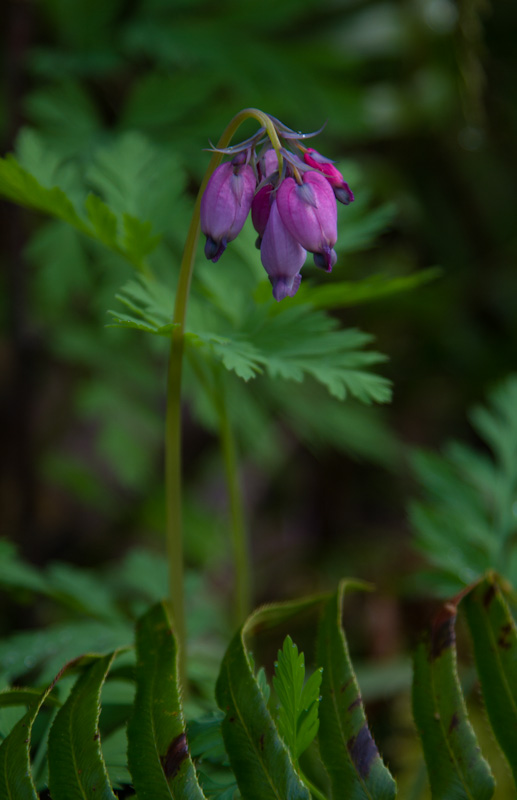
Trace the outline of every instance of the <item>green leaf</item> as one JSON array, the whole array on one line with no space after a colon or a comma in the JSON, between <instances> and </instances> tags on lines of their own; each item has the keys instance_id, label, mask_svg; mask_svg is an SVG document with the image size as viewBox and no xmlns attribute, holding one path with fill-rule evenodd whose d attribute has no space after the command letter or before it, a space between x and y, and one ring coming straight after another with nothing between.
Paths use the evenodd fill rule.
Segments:
<instances>
[{"instance_id":1,"label":"green leaf","mask_svg":"<svg viewBox=\"0 0 517 800\"><path fill-rule=\"evenodd\" d=\"M349 587L364 589L366 584L348 581L342 581L336 594L332 596L324 606L318 637L317 657L324 670L321 691L319 740L321 756L330 777L333 798L351 797L355 800L390 800L396 795L396 785L390 773L383 763L376 745L369 730L359 689L350 658L341 620L344 593Z\"/></svg>"},{"instance_id":2,"label":"green leaf","mask_svg":"<svg viewBox=\"0 0 517 800\"><path fill-rule=\"evenodd\" d=\"M116 800L110 785L100 746L100 736L98 726L100 711L100 697L101 689L116 653L112 653L98 659L84 671L75 684L67 700L56 716L50 732L48 745L49 787L53 800L83 800Z\"/></svg>"},{"instance_id":3,"label":"green leaf","mask_svg":"<svg viewBox=\"0 0 517 800\"><path fill-rule=\"evenodd\" d=\"M252 662L248 653L246 640L253 632L270 628L287 620L298 613L315 606L322 601L322 597L310 597L296 602L267 606L257 610L249 617L230 643L223 660L216 688L216 698L219 706L226 714L222 727L225 744L242 796L247 800L309 800L309 793L296 771L291 755L280 736L268 709L264 695L255 676Z\"/></svg>"},{"instance_id":4,"label":"green leaf","mask_svg":"<svg viewBox=\"0 0 517 800\"><path fill-rule=\"evenodd\" d=\"M178 657L176 641L165 606L161 602L151 608L138 622L136 636L137 658L137 689L133 715L128 727L128 764L139 800L202 800L204 796L198 782L194 766L188 749L185 723L181 707L178 680Z\"/></svg>"},{"instance_id":5,"label":"green leaf","mask_svg":"<svg viewBox=\"0 0 517 800\"><path fill-rule=\"evenodd\" d=\"M46 692L40 698L22 718L0 745L0 800L38 800L30 768L30 742L33 723L45 699Z\"/></svg>"},{"instance_id":6,"label":"green leaf","mask_svg":"<svg viewBox=\"0 0 517 800\"><path fill-rule=\"evenodd\" d=\"M464 604L474 647L475 658L486 708L493 731L513 771L514 779L517 785L517 629L505 599L497 577L492 575L488 577L466 596Z\"/></svg>"},{"instance_id":7,"label":"green leaf","mask_svg":"<svg viewBox=\"0 0 517 800\"><path fill-rule=\"evenodd\" d=\"M0 691L0 707L18 706L23 705L28 706L40 701L41 695L41 690L28 687L15 687ZM59 699L51 695L47 695L44 701L44 705L59 707L62 705Z\"/></svg>"},{"instance_id":8,"label":"green leaf","mask_svg":"<svg viewBox=\"0 0 517 800\"><path fill-rule=\"evenodd\" d=\"M63 191L59 187L47 188L43 186L26 170L20 165L12 155L8 154L5 158L0 159L0 195L21 205L33 209L38 210L64 220L74 227L91 236L88 225L80 218L73 205Z\"/></svg>"},{"instance_id":9,"label":"green leaf","mask_svg":"<svg viewBox=\"0 0 517 800\"><path fill-rule=\"evenodd\" d=\"M491 393L486 407L477 407L469 414L473 425L492 453L455 442L449 444L442 455L417 450L413 455L413 465L424 492L424 500L410 505L410 514L417 546L437 569L436 574L441 595L451 591L451 577L456 580L453 591L458 591L476 581L490 569L494 569L514 584L517 580L517 557L508 557L507 541L517 532L517 518L514 505L517 494L517 375L511 375Z\"/></svg>"},{"instance_id":10,"label":"green leaf","mask_svg":"<svg viewBox=\"0 0 517 800\"><path fill-rule=\"evenodd\" d=\"M305 666L303 653L298 653L298 648L288 635L284 642L283 649L278 651L278 661L275 665L275 674L273 678L273 685L280 703L277 715L277 725L281 735L288 747L295 762L311 743L316 735L318 728L318 714L319 692L321 681L321 670L317 670L309 679L305 685Z\"/></svg>"},{"instance_id":11,"label":"green leaf","mask_svg":"<svg viewBox=\"0 0 517 800\"><path fill-rule=\"evenodd\" d=\"M429 777L433 800L463 800L490 800L494 791L494 782L489 766L481 754L474 731L470 723L457 672L455 640L456 602L452 601L443 606L434 623L430 639L420 644L415 653L413 692L413 714L422 741Z\"/></svg>"},{"instance_id":12,"label":"green leaf","mask_svg":"<svg viewBox=\"0 0 517 800\"><path fill-rule=\"evenodd\" d=\"M272 378L280 378L300 383L307 377L312 377L338 399L343 400L350 394L365 403L386 402L391 398L390 381L367 370L370 366L385 360L381 354L363 349L371 340L371 336L354 329L341 330L337 321L322 311L316 310L308 305L296 305L287 300L280 305L271 299L269 289L267 298L255 300L250 294L245 301L247 313L242 314L240 319L228 319L222 308L218 310L201 298L192 297L189 328L186 334L186 344L208 359L217 361L246 381L266 372ZM170 293L166 288L139 276L138 282L132 281L118 297L131 312L122 316L117 312L110 312L118 325L144 330L160 335L171 336L171 308Z\"/></svg>"},{"instance_id":13,"label":"green leaf","mask_svg":"<svg viewBox=\"0 0 517 800\"><path fill-rule=\"evenodd\" d=\"M45 691L34 700L26 714L19 721L0 745L0 800L38 800L34 783L31 772L30 758L32 729L36 718L43 705L49 701L49 697L56 684L66 673L73 671L91 663L92 659L98 660L99 656L82 656L67 663L60 671Z\"/></svg>"},{"instance_id":14,"label":"green leaf","mask_svg":"<svg viewBox=\"0 0 517 800\"><path fill-rule=\"evenodd\" d=\"M337 282L312 286L308 283L303 283L293 299L294 304L308 303L317 308L342 308L349 307L414 289L438 278L441 274L440 268L435 267L413 274L395 277L383 274L374 275L359 281Z\"/></svg>"},{"instance_id":15,"label":"green leaf","mask_svg":"<svg viewBox=\"0 0 517 800\"><path fill-rule=\"evenodd\" d=\"M117 249L117 217L105 203L96 195L90 193L85 202L85 207L90 221L95 232L96 238L109 248L113 249Z\"/></svg>"},{"instance_id":16,"label":"green leaf","mask_svg":"<svg viewBox=\"0 0 517 800\"><path fill-rule=\"evenodd\" d=\"M117 231L118 223L116 215L97 195L89 194L85 202L85 210L88 218L83 218L73 203L61 188L54 186L50 188L45 187L29 172L20 165L12 155L8 154L5 159L0 159L0 195L20 205L48 214L64 221L82 233L98 241L127 260L138 270L146 270L144 257L157 246L160 237L152 234L152 224L128 214L123 215L123 223L124 235L121 243L118 238Z\"/></svg>"}]
</instances>

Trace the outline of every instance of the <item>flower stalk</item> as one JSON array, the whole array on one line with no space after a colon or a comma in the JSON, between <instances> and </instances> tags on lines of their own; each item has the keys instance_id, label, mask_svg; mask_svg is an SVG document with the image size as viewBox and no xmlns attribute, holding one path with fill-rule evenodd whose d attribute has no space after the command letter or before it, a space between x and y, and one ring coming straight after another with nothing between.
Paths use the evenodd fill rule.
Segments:
<instances>
[{"instance_id":1,"label":"flower stalk","mask_svg":"<svg viewBox=\"0 0 517 800\"><path fill-rule=\"evenodd\" d=\"M272 285L274 299L280 301L295 294L301 283L301 270L308 252L313 253L315 265L330 272L337 258L333 248L337 238L337 200L346 204L354 198L343 177L330 161L313 149L302 146L298 141L312 135L297 133L258 109L250 108L240 112L231 120L215 148L198 194L188 232L181 264L174 309L167 387L165 479L166 485L166 534L170 588L169 605L178 640L181 683L186 690L185 672L187 635L184 604L181 461L181 382L187 305L200 230L206 235L205 256L214 263L223 255L228 243L238 236L250 212L259 237L256 244L261 251L261 260ZM250 609L250 570L242 501L238 483L235 445L223 391L218 396L221 443L229 496L236 586L236 622L241 623ZM246 119L256 119L260 127L256 134L240 144L230 145L233 135ZM293 140L303 154L303 159L288 149ZM224 156L231 156L231 161L221 163Z\"/></svg>"},{"instance_id":2,"label":"flower stalk","mask_svg":"<svg viewBox=\"0 0 517 800\"><path fill-rule=\"evenodd\" d=\"M200 213L201 201L210 177L222 160L223 153L214 152L199 190L189 228L181 263L175 302L167 383L167 399L165 445L166 536L169 580L169 607L178 641L180 678L182 685L186 691L186 642L187 634L185 616L184 593L182 514L181 446L181 383L185 327L188 299L200 230ZM258 109L249 108L239 112L228 125L217 145L218 150L227 148L239 126L247 119L256 119L265 130L277 155L279 164L282 162L281 145L271 118Z\"/></svg>"}]
</instances>

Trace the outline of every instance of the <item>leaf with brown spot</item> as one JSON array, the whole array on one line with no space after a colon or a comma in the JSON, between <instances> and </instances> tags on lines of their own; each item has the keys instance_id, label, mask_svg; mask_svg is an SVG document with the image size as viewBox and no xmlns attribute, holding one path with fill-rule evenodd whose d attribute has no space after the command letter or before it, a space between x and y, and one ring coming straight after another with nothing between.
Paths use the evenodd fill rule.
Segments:
<instances>
[{"instance_id":1,"label":"leaf with brown spot","mask_svg":"<svg viewBox=\"0 0 517 800\"><path fill-rule=\"evenodd\" d=\"M467 711L457 672L455 634L456 608L461 596L445 604L435 619L431 634L416 650L414 662L413 701L413 714L422 741L430 782L432 797L436 800L490 800L494 791L494 782L489 766L481 754L476 737L468 718Z\"/></svg>"},{"instance_id":2,"label":"leaf with brown spot","mask_svg":"<svg viewBox=\"0 0 517 800\"><path fill-rule=\"evenodd\" d=\"M517 785L517 628L503 595L503 591L495 575L490 575L466 597L464 604L474 648L475 659L487 712L495 735L512 769L514 780Z\"/></svg>"},{"instance_id":3,"label":"leaf with brown spot","mask_svg":"<svg viewBox=\"0 0 517 800\"><path fill-rule=\"evenodd\" d=\"M72 689L68 698L56 716L50 731L48 743L49 789L54 800L69 800L73 797L95 800L116 800L109 780L100 745L100 735L98 729L101 690L116 653L100 657L82 673Z\"/></svg>"},{"instance_id":4,"label":"leaf with brown spot","mask_svg":"<svg viewBox=\"0 0 517 800\"><path fill-rule=\"evenodd\" d=\"M297 614L322 602L321 596L288 603L266 606L255 611L235 635L226 652L217 683L216 694L218 706L227 713L222 728L224 741L242 797L248 800L310 800L309 791L302 781L294 765L293 760L276 727L254 673L247 648L247 637L259 630L269 629L288 620Z\"/></svg>"},{"instance_id":5,"label":"leaf with brown spot","mask_svg":"<svg viewBox=\"0 0 517 800\"><path fill-rule=\"evenodd\" d=\"M51 692L59 680L64 676L87 667L93 667L104 659L112 659L115 654L104 657L96 655L85 655L68 662L59 672L48 688L42 693L36 694L30 689L19 693L26 697L21 703L29 705L28 711L9 733L0 745L0 800L38 800L31 772L30 757L32 729L37 716L43 705L51 702L55 705L56 699L51 697ZM63 763L63 770L73 768L73 764ZM15 700L15 693L11 692L11 700ZM82 793L82 797L90 796Z\"/></svg>"},{"instance_id":6,"label":"leaf with brown spot","mask_svg":"<svg viewBox=\"0 0 517 800\"><path fill-rule=\"evenodd\" d=\"M128 727L128 765L139 800L204 800L204 795L199 785L194 765L189 753L178 683L178 660L177 645L165 605L160 603L151 608L138 622L136 636L137 661L136 676L137 689L133 714Z\"/></svg>"},{"instance_id":7,"label":"leaf with brown spot","mask_svg":"<svg viewBox=\"0 0 517 800\"><path fill-rule=\"evenodd\" d=\"M365 589L367 585L357 582L343 581L340 585L338 592L331 597L324 606L318 636L317 659L323 668L323 675L321 691L319 740L321 756L330 778L333 798L339 800L346 797L355 800L392 800L396 794L395 781L384 764L368 727L359 689L349 655L345 636L341 622L343 597L347 588Z\"/></svg>"}]
</instances>

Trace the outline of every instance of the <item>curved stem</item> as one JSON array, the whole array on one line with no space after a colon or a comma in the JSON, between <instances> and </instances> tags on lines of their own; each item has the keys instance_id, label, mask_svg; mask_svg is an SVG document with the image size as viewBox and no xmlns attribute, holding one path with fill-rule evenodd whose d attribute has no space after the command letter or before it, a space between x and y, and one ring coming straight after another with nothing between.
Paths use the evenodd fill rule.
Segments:
<instances>
[{"instance_id":1,"label":"curved stem","mask_svg":"<svg viewBox=\"0 0 517 800\"><path fill-rule=\"evenodd\" d=\"M175 302L167 385L167 401L165 447L166 536L169 571L169 606L178 641L180 674L182 686L186 689L185 672L185 651L186 633L184 599L181 484L181 381L185 326L188 299L200 229L200 206L202 196L211 175L222 159L221 153L214 153L208 167L197 196L182 258ZM251 108L239 112L227 126L218 143L218 148L226 148L241 123L250 118L256 119L265 129L277 154L280 169L282 165L281 145L271 119L260 110Z\"/></svg>"}]
</instances>

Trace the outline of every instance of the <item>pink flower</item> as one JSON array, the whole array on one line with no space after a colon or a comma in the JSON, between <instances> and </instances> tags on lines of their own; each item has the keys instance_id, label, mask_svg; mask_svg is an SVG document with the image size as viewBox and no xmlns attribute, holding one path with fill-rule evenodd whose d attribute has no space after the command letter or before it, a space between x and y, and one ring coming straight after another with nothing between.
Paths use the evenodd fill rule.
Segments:
<instances>
[{"instance_id":1,"label":"pink flower","mask_svg":"<svg viewBox=\"0 0 517 800\"><path fill-rule=\"evenodd\" d=\"M306 251L292 235L284 224L280 216L278 202L273 200L270 212L261 245L261 261L268 275L273 287L273 296L278 301L295 294L299 287L301 280L300 271L306 259Z\"/></svg>"},{"instance_id":2,"label":"pink flower","mask_svg":"<svg viewBox=\"0 0 517 800\"><path fill-rule=\"evenodd\" d=\"M316 265L330 271L337 258L333 248L337 240L337 213L336 200L332 189L326 177L318 172L308 171L303 174L302 183L298 184L294 178L286 178L280 185L277 195L278 210L282 221L289 232L301 246L315 255L314 260Z\"/></svg>"},{"instance_id":3,"label":"pink flower","mask_svg":"<svg viewBox=\"0 0 517 800\"><path fill-rule=\"evenodd\" d=\"M269 217L273 198L272 192L274 188L272 184L265 184L256 194L252 201L251 212L253 226L259 235L259 241L264 234Z\"/></svg>"},{"instance_id":4,"label":"pink flower","mask_svg":"<svg viewBox=\"0 0 517 800\"><path fill-rule=\"evenodd\" d=\"M263 153L258 162L259 174L262 179L268 177L278 170L278 158L276 152L273 148L269 148Z\"/></svg>"},{"instance_id":5,"label":"pink flower","mask_svg":"<svg viewBox=\"0 0 517 800\"><path fill-rule=\"evenodd\" d=\"M256 186L256 178L253 168L248 164L237 163L243 159L236 157L233 162L224 163L217 167L209 180L203 195L200 208L201 230L206 235L205 253L206 257L214 262L219 259L229 242L235 239L243 227L250 210Z\"/></svg>"},{"instance_id":6,"label":"pink flower","mask_svg":"<svg viewBox=\"0 0 517 800\"><path fill-rule=\"evenodd\" d=\"M307 148L304 152L304 159L305 163L312 167L321 171L326 177L332 187L337 200L347 205L354 200L354 196L348 184L344 179L340 171L336 168L331 160L325 157L313 148Z\"/></svg>"}]
</instances>

